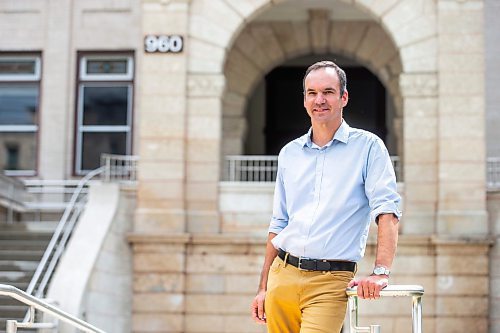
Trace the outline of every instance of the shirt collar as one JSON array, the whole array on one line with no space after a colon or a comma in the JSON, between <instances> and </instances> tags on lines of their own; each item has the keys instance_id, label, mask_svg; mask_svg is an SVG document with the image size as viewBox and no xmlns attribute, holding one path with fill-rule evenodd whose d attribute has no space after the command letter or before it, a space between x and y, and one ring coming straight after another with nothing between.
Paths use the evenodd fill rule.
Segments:
<instances>
[{"instance_id":1,"label":"shirt collar","mask_svg":"<svg viewBox=\"0 0 500 333\"><path fill-rule=\"evenodd\" d=\"M349 136L349 133L350 127L345 120L343 120L340 126L337 130L332 140L325 145L325 147L328 147L336 140L344 143L347 144ZM312 131L312 127L310 127L308 131L302 138L303 143L303 147L307 147L312 148L314 144L311 139Z\"/></svg>"}]
</instances>

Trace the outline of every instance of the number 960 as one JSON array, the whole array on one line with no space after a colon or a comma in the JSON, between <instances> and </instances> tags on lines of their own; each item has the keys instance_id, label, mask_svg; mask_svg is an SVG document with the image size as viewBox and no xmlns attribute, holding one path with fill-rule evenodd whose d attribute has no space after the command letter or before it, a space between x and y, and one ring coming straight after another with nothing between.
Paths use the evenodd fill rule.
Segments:
<instances>
[{"instance_id":1,"label":"number 960","mask_svg":"<svg viewBox=\"0 0 500 333\"><path fill-rule=\"evenodd\" d=\"M168 53L166 52L178 53L182 51L183 47L183 40L181 36L175 35L169 36L163 35L157 36L153 35L149 35L145 37L145 51L151 53L155 52Z\"/></svg>"}]
</instances>

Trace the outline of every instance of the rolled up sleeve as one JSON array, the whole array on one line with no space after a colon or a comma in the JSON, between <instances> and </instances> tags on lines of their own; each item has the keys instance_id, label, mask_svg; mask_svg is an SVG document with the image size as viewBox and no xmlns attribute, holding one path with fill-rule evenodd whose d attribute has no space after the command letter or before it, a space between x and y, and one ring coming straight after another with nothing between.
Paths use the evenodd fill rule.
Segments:
<instances>
[{"instance_id":1,"label":"rolled up sleeve","mask_svg":"<svg viewBox=\"0 0 500 333\"><path fill-rule=\"evenodd\" d=\"M395 174L387 149L381 140L377 138L371 145L367 162L367 169L365 183L365 193L368 199L370 208L370 220L377 222L378 215L393 213L399 220L402 215L400 208L401 198L397 190L397 186Z\"/></svg>"},{"instance_id":2,"label":"rolled up sleeve","mask_svg":"<svg viewBox=\"0 0 500 333\"><path fill-rule=\"evenodd\" d=\"M278 170L277 174L274 194L273 207L273 211L268 232L277 234L281 232L288 224L288 217L286 201L286 197L283 179L283 168L279 165L281 165L281 155L278 159Z\"/></svg>"}]
</instances>

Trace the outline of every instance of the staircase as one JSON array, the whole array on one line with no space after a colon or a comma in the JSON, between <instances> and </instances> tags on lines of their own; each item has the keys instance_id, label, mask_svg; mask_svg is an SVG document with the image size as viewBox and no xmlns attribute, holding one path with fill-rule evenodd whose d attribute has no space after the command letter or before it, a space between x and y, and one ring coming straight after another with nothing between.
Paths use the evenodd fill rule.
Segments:
<instances>
[{"instance_id":1,"label":"staircase","mask_svg":"<svg viewBox=\"0 0 500 333\"><path fill-rule=\"evenodd\" d=\"M25 291L51 238L57 223L58 222L17 222L10 224L0 222L0 284L6 284L14 286ZM22 321L28 309L28 307L14 299L0 296L0 332L5 332L6 319L14 319Z\"/></svg>"},{"instance_id":2,"label":"staircase","mask_svg":"<svg viewBox=\"0 0 500 333\"><path fill-rule=\"evenodd\" d=\"M136 184L138 157L102 154L102 167L89 172L85 177L79 180L57 180L53 181L29 179L22 182L0 174L0 284L13 286L22 291L26 291L43 257L45 265L52 260L55 265L62 252L70 236L74 226L85 204L89 183L93 177L98 176L103 172L102 179L107 182L111 181L127 184ZM10 297L0 296L0 333L5 333L7 319L23 320L28 309L26 305ZM103 332L76 318L63 313L62 318L76 327L84 327L92 332ZM44 290L36 292L30 287L30 292L25 294L34 299L44 294ZM38 306L37 309L55 315L55 312ZM53 271L49 268L46 273L48 282ZM39 288L46 289L47 285L42 283ZM18 332L34 332L31 330L18 330ZM44 268L38 275L46 272Z\"/></svg>"}]
</instances>

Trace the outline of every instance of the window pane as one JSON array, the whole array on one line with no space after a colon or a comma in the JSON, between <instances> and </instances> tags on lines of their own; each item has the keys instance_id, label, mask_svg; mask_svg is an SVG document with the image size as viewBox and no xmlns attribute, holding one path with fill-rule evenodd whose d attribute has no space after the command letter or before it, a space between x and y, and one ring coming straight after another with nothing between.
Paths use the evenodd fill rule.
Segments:
<instances>
[{"instance_id":1,"label":"window pane","mask_svg":"<svg viewBox=\"0 0 500 333\"><path fill-rule=\"evenodd\" d=\"M127 125L128 102L128 87L93 87L85 86L84 89L83 116L83 125Z\"/></svg>"},{"instance_id":2,"label":"window pane","mask_svg":"<svg viewBox=\"0 0 500 333\"><path fill-rule=\"evenodd\" d=\"M37 150L36 143L36 133L21 133L0 133L0 167L4 170L35 170L36 164L36 154Z\"/></svg>"},{"instance_id":3,"label":"window pane","mask_svg":"<svg viewBox=\"0 0 500 333\"><path fill-rule=\"evenodd\" d=\"M118 60L87 60L87 74L127 74L127 59L120 59Z\"/></svg>"},{"instance_id":4,"label":"window pane","mask_svg":"<svg viewBox=\"0 0 500 333\"><path fill-rule=\"evenodd\" d=\"M37 114L39 90L37 86L23 85L8 85L10 86L0 85L0 125L32 125L37 124Z\"/></svg>"},{"instance_id":5,"label":"window pane","mask_svg":"<svg viewBox=\"0 0 500 333\"><path fill-rule=\"evenodd\" d=\"M31 59L22 59L18 60L12 59L7 60L5 59L0 59L0 75L16 75L35 74L36 70L36 64L35 60Z\"/></svg>"},{"instance_id":6,"label":"window pane","mask_svg":"<svg viewBox=\"0 0 500 333\"><path fill-rule=\"evenodd\" d=\"M91 170L100 167L100 157L102 153L106 153L124 155L128 154L126 141L127 137L127 133L102 133L88 132L83 134L82 161L82 170Z\"/></svg>"}]
</instances>

